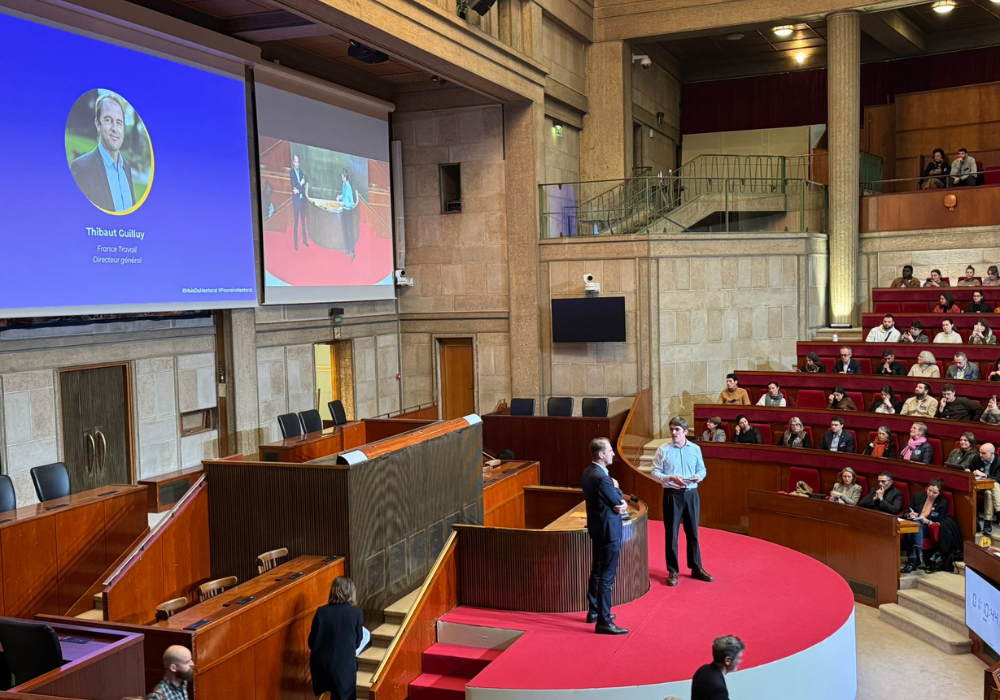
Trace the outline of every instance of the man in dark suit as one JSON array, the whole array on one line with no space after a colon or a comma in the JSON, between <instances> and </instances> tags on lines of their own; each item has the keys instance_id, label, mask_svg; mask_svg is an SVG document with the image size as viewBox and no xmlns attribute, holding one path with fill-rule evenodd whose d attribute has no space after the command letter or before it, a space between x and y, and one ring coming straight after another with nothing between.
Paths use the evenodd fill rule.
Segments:
<instances>
[{"instance_id":1,"label":"man in dark suit","mask_svg":"<svg viewBox=\"0 0 1000 700\"><path fill-rule=\"evenodd\" d=\"M856 360L852 359L852 350L849 346L840 347L840 358L835 362L833 372L847 374L861 374L861 369L860 363Z\"/></svg>"},{"instance_id":2,"label":"man in dark suit","mask_svg":"<svg viewBox=\"0 0 1000 700\"><path fill-rule=\"evenodd\" d=\"M855 453L856 449L855 440L853 436L844 429L844 423L842 418L836 417L831 418L831 427L825 434L821 442L820 449L831 451Z\"/></svg>"},{"instance_id":3,"label":"man in dark suit","mask_svg":"<svg viewBox=\"0 0 1000 700\"><path fill-rule=\"evenodd\" d=\"M125 120L124 116L125 108L121 98L113 94L106 94L98 98L95 107L95 124L98 134L98 146L93 150L73 160L70 165L71 172L78 187L91 202L100 209L109 212L120 212L130 210L136 204L130 164L120 152L124 137Z\"/></svg>"},{"instance_id":4,"label":"man in dark suit","mask_svg":"<svg viewBox=\"0 0 1000 700\"><path fill-rule=\"evenodd\" d=\"M302 239L305 246L310 248L307 235L305 214L306 208L306 178L299 166L299 158L296 154L293 158L293 165L290 175L290 179L292 191L293 217L293 237L295 250L298 250L298 225L301 218L302 225Z\"/></svg>"},{"instance_id":5,"label":"man in dark suit","mask_svg":"<svg viewBox=\"0 0 1000 700\"><path fill-rule=\"evenodd\" d=\"M610 477L607 467L613 462L614 454L608 438L596 438L589 443L593 462L583 471L582 486L586 501L587 527L592 543L592 567L588 588L588 609L587 622L596 624L596 633L617 635L626 634L628 630L617 626L611 613L612 589L617 571L623 530L622 515L627 514L627 504L615 480Z\"/></svg>"},{"instance_id":6,"label":"man in dark suit","mask_svg":"<svg viewBox=\"0 0 1000 700\"><path fill-rule=\"evenodd\" d=\"M698 669L692 678L691 700L730 700L725 679L726 674L737 671L741 662L745 645L740 639L734 636L728 636L715 639L712 646L713 663L707 664Z\"/></svg>"},{"instance_id":7,"label":"man in dark suit","mask_svg":"<svg viewBox=\"0 0 1000 700\"><path fill-rule=\"evenodd\" d=\"M901 491L893 485L891 472L885 471L878 475L878 488L870 490L866 496L859 501L859 506L894 515L898 515L903 509L903 496Z\"/></svg>"}]
</instances>

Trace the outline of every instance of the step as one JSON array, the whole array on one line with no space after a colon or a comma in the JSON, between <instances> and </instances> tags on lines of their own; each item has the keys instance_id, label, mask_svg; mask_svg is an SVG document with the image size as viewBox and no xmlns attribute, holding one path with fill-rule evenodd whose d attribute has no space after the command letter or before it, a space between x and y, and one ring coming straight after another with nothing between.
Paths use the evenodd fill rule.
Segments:
<instances>
[{"instance_id":1,"label":"step","mask_svg":"<svg viewBox=\"0 0 1000 700\"><path fill-rule=\"evenodd\" d=\"M968 635L968 629L965 623L965 609L941 597L922 589L918 588L911 590L899 590L898 595L898 601L900 605L921 614L962 634Z\"/></svg>"},{"instance_id":2,"label":"step","mask_svg":"<svg viewBox=\"0 0 1000 700\"><path fill-rule=\"evenodd\" d=\"M380 647L370 646L357 657L358 669L366 671L370 674L374 674L385 655L387 651L387 647Z\"/></svg>"},{"instance_id":3,"label":"step","mask_svg":"<svg viewBox=\"0 0 1000 700\"><path fill-rule=\"evenodd\" d=\"M381 625L372 631L372 641L374 646L377 642L381 642L384 646L388 646L399 632L400 624L390 623L386 622Z\"/></svg>"},{"instance_id":4,"label":"step","mask_svg":"<svg viewBox=\"0 0 1000 700\"><path fill-rule=\"evenodd\" d=\"M384 609L385 617L385 621L400 624L402 623L406 615L412 607L420 593L420 589L418 588L395 602L391 604Z\"/></svg>"},{"instance_id":5,"label":"step","mask_svg":"<svg viewBox=\"0 0 1000 700\"><path fill-rule=\"evenodd\" d=\"M671 440L673 438L665 438L659 439L652 440L644 445L642 454L645 456L653 457L660 446Z\"/></svg>"},{"instance_id":6,"label":"step","mask_svg":"<svg viewBox=\"0 0 1000 700\"><path fill-rule=\"evenodd\" d=\"M947 654L954 655L971 653L971 642L967 632L964 634L898 604L890 604L879 605L881 620L931 645Z\"/></svg>"},{"instance_id":7,"label":"step","mask_svg":"<svg viewBox=\"0 0 1000 700\"><path fill-rule=\"evenodd\" d=\"M920 572L913 572L905 574L900 573L899 586L899 590L903 590L916 589L918 585L918 580L927 574Z\"/></svg>"},{"instance_id":8,"label":"step","mask_svg":"<svg viewBox=\"0 0 1000 700\"><path fill-rule=\"evenodd\" d=\"M409 700L464 700L467 679L463 678L436 674L423 673L409 684Z\"/></svg>"},{"instance_id":9,"label":"step","mask_svg":"<svg viewBox=\"0 0 1000 700\"><path fill-rule=\"evenodd\" d=\"M359 670L356 675L356 691L358 700L366 700L369 696L369 690L371 686L371 681L372 673L370 672Z\"/></svg>"},{"instance_id":10,"label":"step","mask_svg":"<svg viewBox=\"0 0 1000 700\"><path fill-rule=\"evenodd\" d=\"M965 605L965 578L957 574L944 572L936 572L920 577L918 581L918 589L926 590L964 609Z\"/></svg>"},{"instance_id":11,"label":"step","mask_svg":"<svg viewBox=\"0 0 1000 700\"><path fill-rule=\"evenodd\" d=\"M472 679L500 655L501 651L497 650L447 644L436 643L423 652L421 668L424 673L446 676L463 677L467 679Z\"/></svg>"},{"instance_id":12,"label":"step","mask_svg":"<svg viewBox=\"0 0 1000 700\"><path fill-rule=\"evenodd\" d=\"M956 569L959 575L965 577L966 566L964 562L955 562Z\"/></svg>"},{"instance_id":13,"label":"step","mask_svg":"<svg viewBox=\"0 0 1000 700\"><path fill-rule=\"evenodd\" d=\"M94 609L103 610L103 593L98 593L93 596L94 602Z\"/></svg>"},{"instance_id":14,"label":"step","mask_svg":"<svg viewBox=\"0 0 1000 700\"><path fill-rule=\"evenodd\" d=\"M96 608L89 610L75 616L78 619L92 620L99 621L103 621L103 611L99 609Z\"/></svg>"}]
</instances>

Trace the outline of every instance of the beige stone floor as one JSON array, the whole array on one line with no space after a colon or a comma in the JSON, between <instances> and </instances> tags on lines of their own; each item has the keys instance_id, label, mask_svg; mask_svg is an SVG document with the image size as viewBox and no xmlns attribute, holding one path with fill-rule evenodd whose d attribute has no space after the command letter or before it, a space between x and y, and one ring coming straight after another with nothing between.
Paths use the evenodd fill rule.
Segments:
<instances>
[{"instance_id":1,"label":"beige stone floor","mask_svg":"<svg viewBox=\"0 0 1000 700\"><path fill-rule=\"evenodd\" d=\"M856 604L856 623L858 666L858 700L980 700L983 696L983 669L987 667L973 655L949 655L879 620L879 610L862 604Z\"/></svg>"}]
</instances>

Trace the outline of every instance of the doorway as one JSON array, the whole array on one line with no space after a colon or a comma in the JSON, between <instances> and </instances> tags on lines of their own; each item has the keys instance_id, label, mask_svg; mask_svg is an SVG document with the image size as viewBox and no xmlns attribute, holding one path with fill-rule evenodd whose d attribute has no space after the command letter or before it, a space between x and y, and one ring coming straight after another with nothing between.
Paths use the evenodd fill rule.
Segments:
<instances>
[{"instance_id":1,"label":"doorway","mask_svg":"<svg viewBox=\"0 0 1000 700\"><path fill-rule=\"evenodd\" d=\"M446 420L469 415L475 412L475 381L473 343L471 338L442 338L438 340L441 385L441 419Z\"/></svg>"},{"instance_id":2,"label":"doorway","mask_svg":"<svg viewBox=\"0 0 1000 700\"><path fill-rule=\"evenodd\" d=\"M351 340L329 342L318 343L314 346L316 385L316 406L325 420L332 420L328 406L331 401L338 400L342 401L348 421L354 421L354 402L353 351Z\"/></svg>"},{"instance_id":3,"label":"doorway","mask_svg":"<svg viewBox=\"0 0 1000 700\"><path fill-rule=\"evenodd\" d=\"M109 485L134 483L132 414L129 365L125 362L104 365L60 370L59 377L61 405L64 462L68 468L73 492L76 493Z\"/></svg>"}]
</instances>

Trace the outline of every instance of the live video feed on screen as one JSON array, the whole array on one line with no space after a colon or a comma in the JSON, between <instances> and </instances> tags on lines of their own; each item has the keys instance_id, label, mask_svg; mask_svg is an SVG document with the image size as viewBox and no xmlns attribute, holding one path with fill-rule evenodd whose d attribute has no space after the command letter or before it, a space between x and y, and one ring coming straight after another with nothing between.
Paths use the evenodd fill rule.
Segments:
<instances>
[{"instance_id":1,"label":"live video feed on screen","mask_svg":"<svg viewBox=\"0 0 1000 700\"><path fill-rule=\"evenodd\" d=\"M265 279L265 303L332 302L394 298L388 122L263 83L266 78L258 72L255 87L258 138Z\"/></svg>"},{"instance_id":2,"label":"live video feed on screen","mask_svg":"<svg viewBox=\"0 0 1000 700\"><path fill-rule=\"evenodd\" d=\"M0 316L223 308L257 305L245 78L242 74L230 74L0 10L0 65L4 66L6 109L0 110L8 166L4 180L4 271L0 278Z\"/></svg>"}]
</instances>

